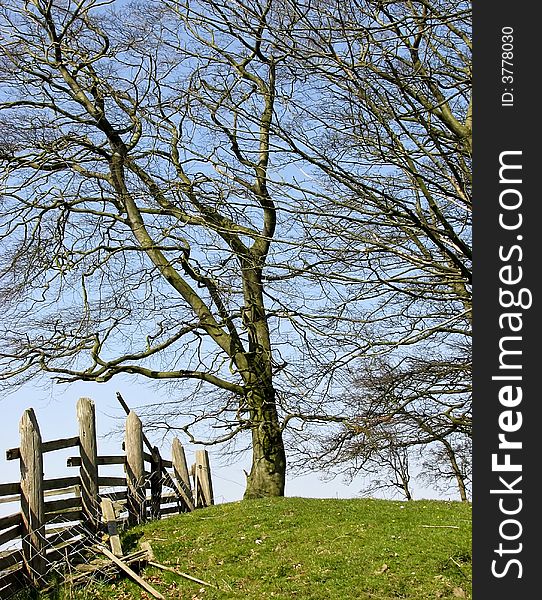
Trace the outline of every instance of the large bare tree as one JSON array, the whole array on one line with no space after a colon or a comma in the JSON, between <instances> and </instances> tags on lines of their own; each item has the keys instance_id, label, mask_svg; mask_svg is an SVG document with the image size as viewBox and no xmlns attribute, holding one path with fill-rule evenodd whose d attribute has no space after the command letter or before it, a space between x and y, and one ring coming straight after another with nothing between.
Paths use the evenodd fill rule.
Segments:
<instances>
[{"instance_id":1,"label":"large bare tree","mask_svg":"<svg viewBox=\"0 0 542 600\"><path fill-rule=\"evenodd\" d=\"M98 0L38 1L2 5L1 158L3 175L1 235L4 247L1 272L4 319L3 378L27 378L39 371L51 374L59 381L105 381L122 372L154 378L199 380L222 390L221 413L229 417L224 440L243 430L251 432L253 460L245 496L283 495L286 463L273 382L275 363L261 275L276 231L276 208L268 182L270 165L270 124L274 113L274 63L259 60L259 70L251 67L251 55L259 52L257 32L247 32L244 46L224 51L207 74L197 54L199 32L166 3L132 4L114 11ZM242 116L250 111L250 123Z\"/></svg>"},{"instance_id":2,"label":"large bare tree","mask_svg":"<svg viewBox=\"0 0 542 600\"><path fill-rule=\"evenodd\" d=\"M277 133L290 150L305 178L299 180L306 190L303 200L306 211L319 217L307 227L305 247L317 251L322 262L311 266L315 280L335 281L337 290L329 309L342 317L328 328L326 358L333 347L341 346L343 353L338 360L323 365L330 373L337 369L342 397L345 421L334 442L352 438L352 442L338 460L346 460L356 447L374 458L390 447L386 439L403 447L434 443L464 447L471 433L471 229L472 75L470 2L428 1L317 0L286 3L289 8L277 16L277 46L288 51L292 74L302 69ZM409 427L407 439L398 440L378 420ZM356 423L376 423L369 442L361 435L355 438ZM456 469L458 487L463 500L466 492L461 473ZM356 375L342 382L346 363ZM349 392L353 385L361 397L356 400Z\"/></svg>"},{"instance_id":3,"label":"large bare tree","mask_svg":"<svg viewBox=\"0 0 542 600\"><path fill-rule=\"evenodd\" d=\"M464 3L411 1L290 2L286 0L148 0L136 3L90 0L33 0L21 4L1 3L2 48L0 94L1 156L3 183L0 230L4 250L0 274L5 344L1 352L2 377L10 384L45 372L60 381L106 381L121 373L195 384L182 406L166 405L166 411L189 421L183 428L195 439L193 429L205 421L219 428L214 443L249 435L253 458L246 497L283 494L286 464L283 435L288 428L292 446L311 438L305 423L348 422L350 414L340 402L344 367L385 355L394 369L407 357L437 351L452 365L470 333L470 117L469 6ZM441 418L458 419L469 411L467 405L442 410ZM429 379L438 383L426 397L440 403L437 368Z\"/></svg>"}]
</instances>

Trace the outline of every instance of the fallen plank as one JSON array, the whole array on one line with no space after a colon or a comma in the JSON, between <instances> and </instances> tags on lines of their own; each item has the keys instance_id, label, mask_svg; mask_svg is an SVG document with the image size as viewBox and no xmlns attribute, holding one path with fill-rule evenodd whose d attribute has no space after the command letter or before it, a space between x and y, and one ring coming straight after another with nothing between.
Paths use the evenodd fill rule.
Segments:
<instances>
[{"instance_id":1,"label":"fallen plank","mask_svg":"<svg viewBox=\"0 0 542 600\"><path fill-rule=\"evenodd\" d=\"M156 590L122 561L118 558L104 546L99 545L95 547L114 563L132 579L155 598L158 600L165 600L165 597L161 593Z\"/></svg>"},{"instance_id":2,"label":"fallen plank","mask_svg":"<svg viewBox=\"0 0 542 600\"><path fill-rule=\"evenodd\" d=\"M71 575L66 577L65 582L70 586L76 586L85 585L94 580L97 574L107 579L115 578L119 572L119 567L107 558L100 559L96 558L87 564L79 564L75 565ZM123 562L128 565L142 561L147 561L147 551L141 550L123 557ZM50 585L41 590L43 593L49 591L55 587Z\"/></svg>"},{"instance_id":3,"label":"fallen plank","mask_svg":"<svg viewBox=\"0 0 542 600\"><path fill-rule=\"evenodd\" d=\"M153 561L149 561L148 564L151 566L170 572L194 582L203 585L217 589L214 585L177 570L167 566L157 563Z\"/></svg>"},{"instance_id":4,"label":"fallen plank","mask_svg":"<svg viewBox=\"0 0 542 600\"><path fill-rule=\"evenodd\" d=\"M75 573L67 578L67 582L72 585L84 583L98 574L108 578L118 575L120 568L107 558L102 559L95 559L91 562L87 564L80 564L75 566ZM142 561L147 561L147 551L138 551L123 557L123 563L128 565Z\"/></svg>"}]
</instances>

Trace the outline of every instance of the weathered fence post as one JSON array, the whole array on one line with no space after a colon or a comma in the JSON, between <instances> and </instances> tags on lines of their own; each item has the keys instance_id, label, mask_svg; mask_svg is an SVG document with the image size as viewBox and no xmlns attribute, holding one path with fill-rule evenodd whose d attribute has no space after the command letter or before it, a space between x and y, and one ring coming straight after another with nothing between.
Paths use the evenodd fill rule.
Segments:
<instances>
[{"instance_id":1,"label":"weathered fence post","mask_svg":"<svg viewBox=\"0 0 542 600\"><path fill-rule=\"evenodd\" d=\"M150 515L151 519L160 519L161 513L162 480L162 471L163 467L162 460L158 447L154 446L151 455L151 476L150 480L151 492L151 498Z\"/></svg>"},{"instance_id":2,"label":"weathered fence post","mask_svg":"<svg viewBox=\"0 0 542 600\"><path fill-rule=\"evenodd\" d=\"M77 416L79 424L80 451L81 461L80 473L81 483L81 491L83 511L88 519L88 524L93 531L97 531L99 527L100 515L98 476L97 451L95 408L94 402L90 398L82 397L77 401Z\"/></svg>"},{"instance_id":3,"label":"weathered fence post","mask_svg":"<svg viewBox=\"0 0 542 600\"><path fill-rule=\"evenodd\" d=\"M193 510L195 506L194 500L193 498L189 474L184 450L181 443L178 438L174 437L172 444L172 463L175 477L183 494L187 498L183 498L189 510Z\"/></svg>"},{"instance_id":4,"label":"weathered fence post","mask_svg":"<svg viewBox=\"0 0 542 600\"><path fill-rule=\"evenodd\" d=\"M126 420L125 446L126 454L127 497L128 519L128 525L134 525L145 521L146 513L145 475L144 468L142 424L136 413L130 411Z\"/></svg>"},{"instance_id":5,"label":"weathered fence post","mask_svg":"<svg viewBox=\"0 0 542 600\"><path fill-rule=\"evenodd\" d=\"M207 450L197 450L195 456L196 503L198 507L203 506L211 506L214 502L211 477L208 454Z\"/></svg>"},{"instance_id":6,"label":"weathered fence post","mask_svg":"<svg viewBox=\"0 0 542 600\"><path fill-rule=\"evenodd\" d=\"M46 548L43 478L43 460L41 435L35 414L32 408L23 413L19 426L20 434L21 503L22 523L22 541L23 559L29 576L35 584L43 583L42 579L46 571L45 546Z\"/></svg>"}]
</instances>

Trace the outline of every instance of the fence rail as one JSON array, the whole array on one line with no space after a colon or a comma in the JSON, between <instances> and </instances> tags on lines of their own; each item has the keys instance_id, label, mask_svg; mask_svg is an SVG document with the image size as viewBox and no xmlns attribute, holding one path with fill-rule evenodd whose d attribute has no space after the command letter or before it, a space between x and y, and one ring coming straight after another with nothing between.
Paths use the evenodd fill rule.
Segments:
<instances>
[{"instance_id":1,"label":"fence rail","mask_svg":"<svg viewBox=\"0 0 542 600\"><path fill-rule=\"evenodd\" d=\"M184 449L177 437L173 440L171 460L163 458L158 448L151 445L143 432L139 417L121 401L127 411L125 440L123 444L124 455L98 455L94 402L88 398L80 398L77 404L78 436L42 442L39 426L33 409L25 410L20 422L21 446L6 450L6 460L20 460L21 481L0 484L0 502L19 502L21 511L0 518L0 600L8 598L20 588L31 583L37 586L43 585L50 565L69 556L69 550L84 542L85 538L112 527L111 510L117 509L116 522L131 525L211 505L214 501L208 454L205 450L196 450L194 464L188 469ZM45 479L43 469L43 453L77 447L80 455L67 458L66 468L79 468L78 475ZM124 465L125 476L103 476L99 474L100 466ZM108 513L103 515L104 506Z\"/></svg>"}]
</instances>

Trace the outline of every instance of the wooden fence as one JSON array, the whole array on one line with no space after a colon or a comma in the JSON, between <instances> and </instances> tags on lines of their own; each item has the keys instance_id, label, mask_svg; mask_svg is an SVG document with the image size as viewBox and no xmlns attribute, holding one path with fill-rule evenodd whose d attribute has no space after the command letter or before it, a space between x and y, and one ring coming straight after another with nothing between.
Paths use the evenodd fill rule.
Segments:
<instances>
[{"instance_id":1,"label":"wooden fence","mask_svg":"<svg viewBox=\"0 0 542 600\"><path fill-rule=\"evenodd\" d=\"M51 565L69 556L71 551L95 535L107 530L111 523L124 522L128 526L214 504L208 453L204 450L195 451L195 461L189 472L183 447L177 438L173 439L171 460L164 459L157 447L153 447L143 432L140 418L121 401L127 412L123 456L103 456L98 454L94 402L88 398L80 398L77 404L78 436L43 442L34 409L25 410L20 422L20 447L6 450L6 459L20 461L20 481L0 484L0 503L19 502L21 511L0 518L0 599L8 598L14 591L30 583L41 585ZM72 447L78 449L78 455L68 458L67 467L78 468L78 474L60 478L44 479L43 454ZM124 477L101 476L100 467L106 465L124 465ZM6 544L18 549L1 551Z\"/></svg>"}]
</instances>

